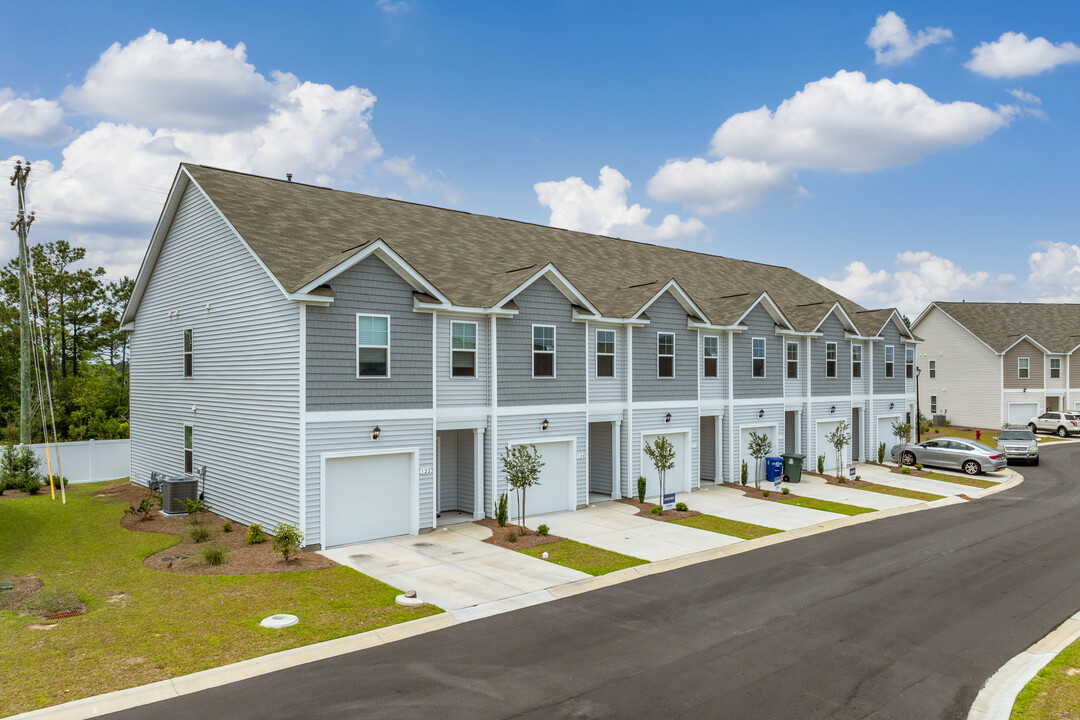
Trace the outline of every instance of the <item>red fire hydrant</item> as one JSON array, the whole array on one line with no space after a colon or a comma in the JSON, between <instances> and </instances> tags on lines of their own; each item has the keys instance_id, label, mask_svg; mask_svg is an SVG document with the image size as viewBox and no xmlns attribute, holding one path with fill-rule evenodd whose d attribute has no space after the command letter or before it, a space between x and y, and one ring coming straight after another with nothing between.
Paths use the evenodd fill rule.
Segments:
<instances>
[{"instance_id":1,"label":"red fire hydrant","mask_svg":"<svg viewBox=\"0 0 1080 720\"><path fill-rule=\"evenodd\" d=\"M977 428L975 432L977 442L981 440L981 429Z\"/></svg>"}]
</instances>

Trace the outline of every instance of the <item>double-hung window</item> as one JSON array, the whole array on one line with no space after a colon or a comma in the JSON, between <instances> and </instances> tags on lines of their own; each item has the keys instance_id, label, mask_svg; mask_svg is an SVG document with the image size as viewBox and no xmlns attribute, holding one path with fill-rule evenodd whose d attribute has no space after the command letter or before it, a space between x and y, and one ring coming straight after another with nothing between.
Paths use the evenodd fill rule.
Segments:
<instances>
[{"instance_id":1,"label":"double-hung window","mask_svg":"<svg viewBox=\"0 0 1080 720\"><path fill-rule=\"evenodd\" d=\"M705 336L703 339L703 373L704 377L719 377L719 338L712 336Z\"/></svg>"},{"instance_id":2,"label":"double-hung window","mask_svg":"<svg viewBox=\"0 0 1080 720\"><path fill-rule=\"evenodd\" d=\"M1060 358L1050 358L1050 379L1060 379L1061 375Z\"/></svg>"},{"instance_id":3,"label":"double-hung window","mask_svg":"<svg viewBox=\"0 0 1080 720\"><path fill-rule=\"evenodd\" d=\"M930 359L929 364L929 379L936 379L936 361Z\"/></svg>"},{"instance_id":4,"label":"double-hung window","mask_svg":"<svg viewBox=\"0 0 1080 720\"><path fill-rule=\"evenodd\" d=\"M837 375L837 343L833 342L826 342L826 378L835 378Z\"/></svg>"},{"instance_id":5,"label":"double-hung window","mask_svg":"<svg viewBox=\"0 0 1080 720\"><path fill-rule=\"evenodd\" d=\"M673 378L675 373L674 371L675 351L675 337L674 333L665 333L661 332L657 334L657 377L662 378Z\"/></svg>"},{"instance_id":6,"label":"double-hung window","mask_svg":"<svg viewBox=\"0 0 1080 720\"><path fill-rule=\"evenodd\" d=\"M1020 357L1018 360L1018 379L1030 379L1030 361L1028 357Z\"/></svg>"},{"instance_id":7,"label":"double-hung window","mask_svg":"<svg viewBox=\"0 0 1080 720\"><path fill-rule=\"evenodd\" d=\"M533 325L533 378L552 378L556 376L556 364L555 360L556 344L556 326L542 325Z\"/></svg>"},{"instance_id":8,"label":"double-hung window","mask_svg":"<svg viewBox=\"0 0 1080 720\"><path fill-rule=\"evenodd\" d=\"M599 378L611 378L615 377L615 350L616 334L614 330L596 330L596 376Z\"/></svg>"},{"instance_id":9,"label":"double-hung window","mask_svg":"<svg viewBox=\"0 0 1080 720\"><path fill-rule=\"evenodd\" d=\"M752 377L757 378L762 378L766 377L766 338L752 338Z\"/></svg>"},{"instance_id":10,"label":"double-hung window","mask_svg":"<svg viewBox=\"0 0 1080 720\"><path fill-rule=\"evenodd\" d=\"M389 331L390 317L383 315L371 315L357 314L357 378L386 378L390 376L389 361Z\"/></svg>"},{"instance_id":11,"label":"double-hung window","mask_svg":"<svg viewBox=\"0 0 1080 720\"><path fill-rule=\"evenodd\" d=\"M190 425L184 425L184 441L183 460L184 474L193 474L193 427Z\"/></svg>"},{"instance_id":12,"label":"double-hung window","mask_svg":"<svg viewBox=\"0 0 1080 720\"><path fill-rule=\"evenodd\" d=\"M799 347L798 342L787 342L786 347L786 377L789 379L798 379L798 369Z\"/></svg>"},{"instance_id":13,"label":"double-hung window","mask_svg":"<svg viewBox=\"0 0 1080 720\"><path fill-rule=\"evenodd\" d=\"M884 370L886 378L894 378L894 352L895 350L894 346L884 346L885 366Z\"/></svg>"},{"instance_id":14,"label":"double-hung window","mask_svg":"<svg viewBox=\"0 0 1080 720\"><path fill-rule=\"evenodd\" d=\"M193 377L193 329L186 329L184 332L184 344L183 377Z\"/></svg>"},{"instance_id":15,"label":"double-hung window","mask_svg":"<svg viewBox=\"0 0 1080 720\"><path fill-rule=\"evenodd\" d=\"M851 372L852 378L861 378L862 360L862 345L852 345L852 349L851 362L852 360Z\"/></svg>"},{"instance_id":16,"label":"double-hung window","mask_svg":"<svg viewBox=\"0 0 1080 720\"><path fill-rule=\"evenodd\" d=\"M933 415L937 413L937 395L930 395L930 411Z\"/></svg>"},{"instance_id":17,"label":"double-hung window","mask_svg":"<svg viewBox=\"0 0 1080 720\"><path fill-rule=\"evenodd\" d=\"M914 378L914 373L915 353L913 348L906 348L905 351L906 379L910 379Z\"/></svg>"},{"instance_id":18,"label":"double-hung window","mask_svg":"<svg viewBox=\"0 0 1080 720\"><path fill-rule=\"evenodd\" d=\"M473 322L452 321L451 326L451 377L476 377L477 337L477 324Z\"/></svg>"}]
</instances>

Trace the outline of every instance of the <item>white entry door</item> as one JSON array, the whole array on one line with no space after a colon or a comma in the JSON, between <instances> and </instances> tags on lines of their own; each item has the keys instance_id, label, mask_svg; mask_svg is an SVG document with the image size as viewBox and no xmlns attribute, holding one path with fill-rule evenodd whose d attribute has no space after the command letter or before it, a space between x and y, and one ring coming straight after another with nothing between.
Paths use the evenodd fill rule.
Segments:
<instances>
[{"instance_id":1,"label":"white entry door","mask_svg":"<svg viewBox=\"0 0 1080 720\"><path fill-rule=\"evenodd\" d=\"M525 496L525 510L528 516L576 509L576 502L571 498L576 473L572 472L572 441L560 441L558 442L536 443L535 446L544 464L540 473L539 484L527 489ZM517 517L517 493L507 489L510 517Z\"/></svg>"},{"instance_id":2,"label":"white entry door","mask_svg":"<svg viewBox=\"0 0 1080 720\"><path fill-rule=\"evenodd\" d=\"M1030 419L1038 415L1038 402L1032 402L1030 403L1009 403L1008 410L1009 423L1019 425L1027 425Z\"/></svg>"},{"instance_id":3,"label":"white entry door","mask_svg":"<svg viewBox=\"0 0 1080 720\"><path fill-rule=\"evenodd\" d=\"M826 472L834 472L837 468L836 452L834 448L827 438L828 435L836 430L842 423L842 421L817 422L815 450L816 455L820 456L824 455L824 468ZM817 464L817 458L816 456L811 464L812 469L816 470ZM844 449L845 455L849 451L850 447Z\"/></svg>"},{"instance_id":4,"label":"white entry door","mask_svg":"<svg viewBox=\"0 0 1080 720\"><path fill-rule=\"evenodd\" d=\"M674 467L666 472L665 483L667 492L687 492L691 491L690 482L689 433L684 432L644 435L641 456L641 475L646 478L646 498L659 498L660 490L659 478L653 462L644 451L644 444L654 443L659 436L664 435L672 444L674 452ZM637 489L635 485L632 489L635 496Z\"/></svg>"},{"instance_id":5,"label":"white entry door","mask_svg":"<svg viewBox=\"0 0 1080 720\"><path fill-rule=\"evenodd\" d=\"M324 493L325 531L324 546L329 547L410 533L415 509L412 487L413 453L384 454L325 459Z\"/></svg>"}]
</instances>

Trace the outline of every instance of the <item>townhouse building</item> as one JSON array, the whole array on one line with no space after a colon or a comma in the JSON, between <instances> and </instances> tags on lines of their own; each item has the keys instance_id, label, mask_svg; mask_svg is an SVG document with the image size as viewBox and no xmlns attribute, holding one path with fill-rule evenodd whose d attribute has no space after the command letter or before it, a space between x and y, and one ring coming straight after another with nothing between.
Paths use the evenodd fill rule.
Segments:
<instances>
[{"instance_id":1,"label":"townhouse building","mask_svg":"<svg viewBox=\"0 0 1080 720\"><path fill-rule=\"evenodd\" d=\"M852 425L845 461L875 459L879 442L892 445L891 423L913 412L916 338L894 309L866 309L790 269L185 164L180 167L139 273L123 325L130 332L132 478L144 484L153 471L179 476L205 468L204 495L217 512L243 522L295 522L312 545L329 546L428 530L448 522L491 516L505 485L499 455L510 444L535 444L545 463L539 487L529 491L529 514L574 510L596 500L634 495L639 475L647 478L649 497L658 494L657 477L642 447L664 434L677 452L667 487L689 492L709 483L738 482L752 430L771 437L775 454L791 450L836 465L825 436L845 420Z\"/></svg>"}]
</instances>

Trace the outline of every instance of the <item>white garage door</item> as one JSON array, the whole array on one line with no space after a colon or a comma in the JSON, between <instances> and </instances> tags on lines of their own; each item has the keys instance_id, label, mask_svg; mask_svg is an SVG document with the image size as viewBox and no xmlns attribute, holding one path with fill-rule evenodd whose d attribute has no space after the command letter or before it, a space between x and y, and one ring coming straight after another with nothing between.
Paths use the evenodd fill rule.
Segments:
<instances>
[{"instance_id":1,"label":"white garage door","mask_svg":"<svg viewBox=\"0 0 1080 720\"><path fill-rule=\"evenodd\" d=\"M411 522L414 512L411 475L413 462L411 453L400 453L326 459L324 509L326 514L324 546L330 547L380 538L408 534L411 530Z\"/></svg>"},{"instance_id":2,"label":"white garage door","mask_svg":"<svg viewBox=\"0 0 1080 720\"><path fill-rule=\"evenodd\" d=\"M538 443L535 446L544 464L540 473L539 484L527 489L525 499L525 510L528 516L570 510L576 508L576 500L571 499L571 492L573 475L570 471L571 453L571 441L560 442ZM511 517L517 517L517 493L507 489Z\"/></svg>"},{"instance_id":3,"label":"white garage door","mask_svg":"<svg viewBox=\"0 0 1080 720\"><path fill-rule=\"evenodd\" d=\"M665 435L672 445L674 450L674 467L667 471L665 478L666 492L690 492L689 476L690 459L688 454L689 440L689 433L662 433L643 436L643 443L654 443L659 436ZM645 453L643 444L641 455L641 474L647 479L646 492L646 498L659 498L660 492L659 478L653 462ZM636 484L633 489L636 496Z\"/></svg>"},{"instance_id":4,"label":"white garage door","mask_svg":"<svg viewBox=\"0 0 1080 720\"><path fill-rule=\"evenodd\" d=\"M775 427L740 427L740 463L736 468L736 477L741 479L741 462L746 461L748 472L748 483L753 484L756 474L764 482L766 471L764 459L758 463L750 453L749 449L751 432L768 436L772 443L772 449L768 456L779 456L783 451L777 444L777 433Z\"/></svg>"},{"instance_id":5,"label":"white garage door","mask_svg":"<svg viewBox=\"0 0 1080 720\"><path fill-rule=\"evenodd\" d=\"M814 453L819 456L824 455L824 469L828 472L834 472L837 468L836 452L834 448L827 438L828 435L833 432L840 426L842 421L817 422L816 439ZM811 464L811 468L816 470L817 462L816 456ZM850 445L844 449L845 457L850 450Z\"/></svg>"},{"instance_id":6,"label":"white garage door","mask_svg":"<svg viewBox=\"0 0 1080 720\"><path fill-rule=\"evenodd\" d=\"M892 448L898 444L897 437L893 434L892 425L895 422L902 421L902 417L878 418L878 435L877 440L878 444L884 443L886 447L885 456L885 461L890 461ZM875 447L875 461L877 450Z\"/></svg>"},{"instance_id":7,"label":"white garage door","mask_svg":"<svg viewBox=\"0 0 1080 720\"><path fill-rule=\"evenodd\" d=\"M1038 403L1009 403L1009 424L1027 425L1031 418L1038 415Z\"/></svg>"}]
</instances>

